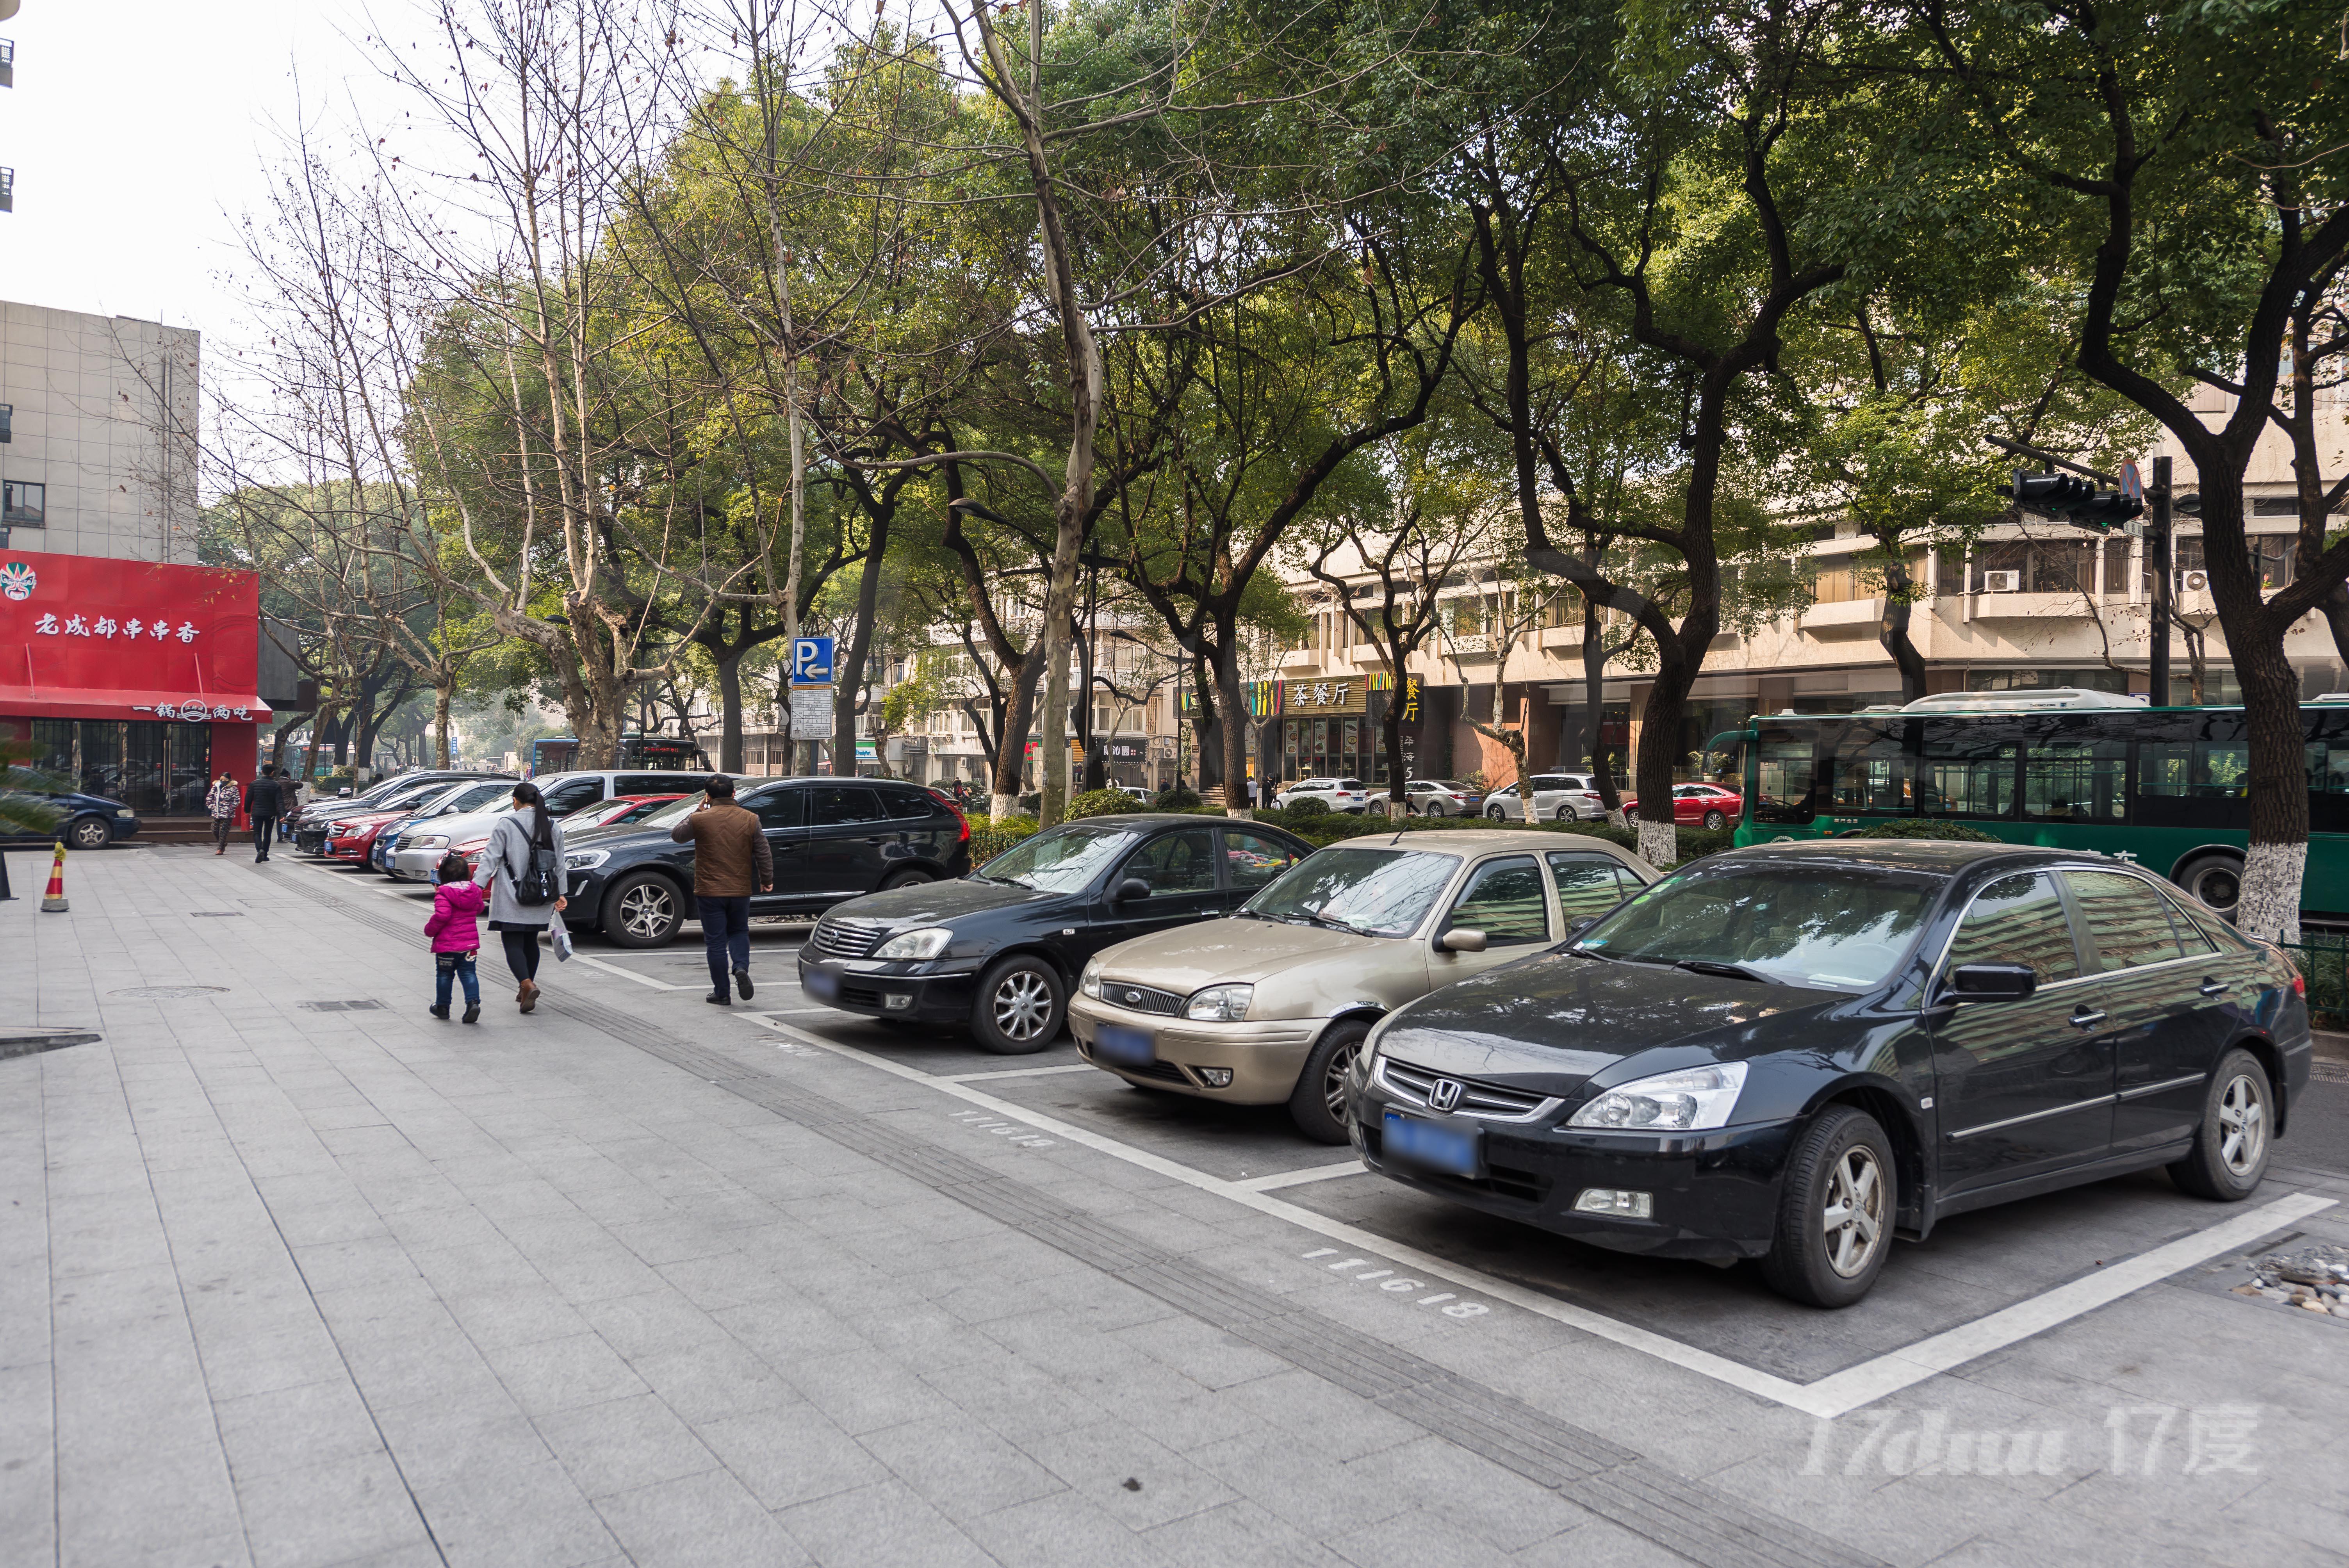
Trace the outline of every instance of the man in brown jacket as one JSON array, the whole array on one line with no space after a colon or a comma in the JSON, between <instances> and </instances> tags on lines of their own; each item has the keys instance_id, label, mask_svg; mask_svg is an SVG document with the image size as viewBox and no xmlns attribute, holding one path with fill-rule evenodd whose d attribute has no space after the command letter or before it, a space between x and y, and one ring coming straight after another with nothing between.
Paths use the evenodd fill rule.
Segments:
<instances>
[{"instance_id":1,"label":"man in brown jacket","mask_svg":"<svg viewBox=\"0 0 2349 1568\"><path fill-rule=\"evenodd\" d=\"M730 777L718 773L707 782L704 804L672 827L673 841L694 844L695 895L714 990L704 999L713 1005L730 1006L728 979L730 955L732 980L745 1001L755 992L749 970L749 908L750 894L769 892L773 885L773 857L758 816L734 803L734 783Z\"/></svg>"}]
</instances>

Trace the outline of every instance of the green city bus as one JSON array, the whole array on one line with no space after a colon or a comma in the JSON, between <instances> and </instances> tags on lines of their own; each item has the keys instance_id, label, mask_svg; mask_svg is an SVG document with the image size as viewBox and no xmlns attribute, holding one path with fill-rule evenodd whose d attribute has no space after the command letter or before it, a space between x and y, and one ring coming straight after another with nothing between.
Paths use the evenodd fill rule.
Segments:
<instances>
[{"instance_id":1,"label":"green city bus","mask_svg":"<svg viewBox=\"0 0 2349 1568\"><path fill-rule=\"evenodd\" d=\"M2248 837L2246 727L2241 707L2152 707L2114 694L2058 689L2026 694L1948 693L1901 707L1840 714L1755 716L1745 729L1716 737L1708 750L1740 756L1744 801L1735 841L1741 845L1847 835L1878 822L1934 819L1959 821L2008 841L2123 856L2163 874L2220 913L2232 913ZM2328 923L2349 919L2349 696L2304 706L2310 829L2302 895L2304 915Z\"/></svg>"}]
</instances>

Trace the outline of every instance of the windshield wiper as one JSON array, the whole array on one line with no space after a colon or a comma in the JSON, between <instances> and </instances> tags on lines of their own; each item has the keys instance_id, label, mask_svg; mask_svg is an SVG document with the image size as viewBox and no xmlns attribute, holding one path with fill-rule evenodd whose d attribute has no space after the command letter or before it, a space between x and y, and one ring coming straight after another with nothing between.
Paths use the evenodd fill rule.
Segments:
<instances>
[{"instance_id":1,"label":"windshield wiper","mask_svg":"<svg viewBox=\"0 0 2349 1568\"><path fill-rule=\"evenodd\" d=\"M1713 976L1737 978L1773 985L1779 983L1769 975L1738 964L1698 959L1673 961L1674 967L1693 973Z\"/></svg>"}]
</instances>

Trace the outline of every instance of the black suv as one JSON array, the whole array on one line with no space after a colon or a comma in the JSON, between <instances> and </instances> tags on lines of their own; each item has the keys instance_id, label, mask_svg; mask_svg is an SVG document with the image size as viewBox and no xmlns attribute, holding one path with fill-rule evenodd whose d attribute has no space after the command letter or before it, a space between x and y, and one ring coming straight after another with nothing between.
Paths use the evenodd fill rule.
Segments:
<instances>
[{"instance_id":1,"label":"black suv","mask_svg":"<svg viewBox=\"0 0 2349 1568\"><path fill-rule=\"evenodd\" d=\"M738 804L760 816L775 859L775 888L751 900L752 914L817 913L850 898L920 882L961 877L969 871L969 823L944 794L894 780L800 778L764 783L737 779ZM656 948L673 941L692 912L692 846L671 840L670 827L702 803L699 792L672 803L633 824L583 832L566 841L568 926L601 930L618 946Z\"/></svg>"}]
</instances>

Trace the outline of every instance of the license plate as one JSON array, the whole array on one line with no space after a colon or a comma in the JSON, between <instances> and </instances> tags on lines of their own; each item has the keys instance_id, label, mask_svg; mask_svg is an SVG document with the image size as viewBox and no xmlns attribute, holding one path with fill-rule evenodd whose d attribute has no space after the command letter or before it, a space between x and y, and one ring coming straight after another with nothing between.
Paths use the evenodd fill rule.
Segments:
<instances>
[{"instance_id":1,"label":"license plate","mask_svg":"<svg viewBox=\"0 0 2349 1568\"><path fill-rule=\"evenodd\" d=\"M1433 1122L1386 1109L1382 1117L1382 1149L1388 1154L1439 1171L1467 1177L1476 1176L1480 1163L1480 1129Z\"/></svg>"},{"instance_id":2,"label":"license plate","mask_svg":"<svg viewBox=\"0 0 2349 1568\"><path fill-rule=\"evenodd\" d=\"M1157 1060L1153 1035L1146 1031L1115 1025L1100 1026L1094 1047L1094 1054L1098 1059L1123 1066L1143 1067L1152 1065Z\"/></svg>"},{"instance_id":3,"label":"license plate","mask_svg":"<svg viewBox=\"0 0 2349 1568\"><path fill-rule=\"evenodd\" d=\"M839 988L838 977L830 972L819 969L807 971L802 977L803 993L821 1001L831 1002L837 998Z\"/></svg>"}]
</instances>

